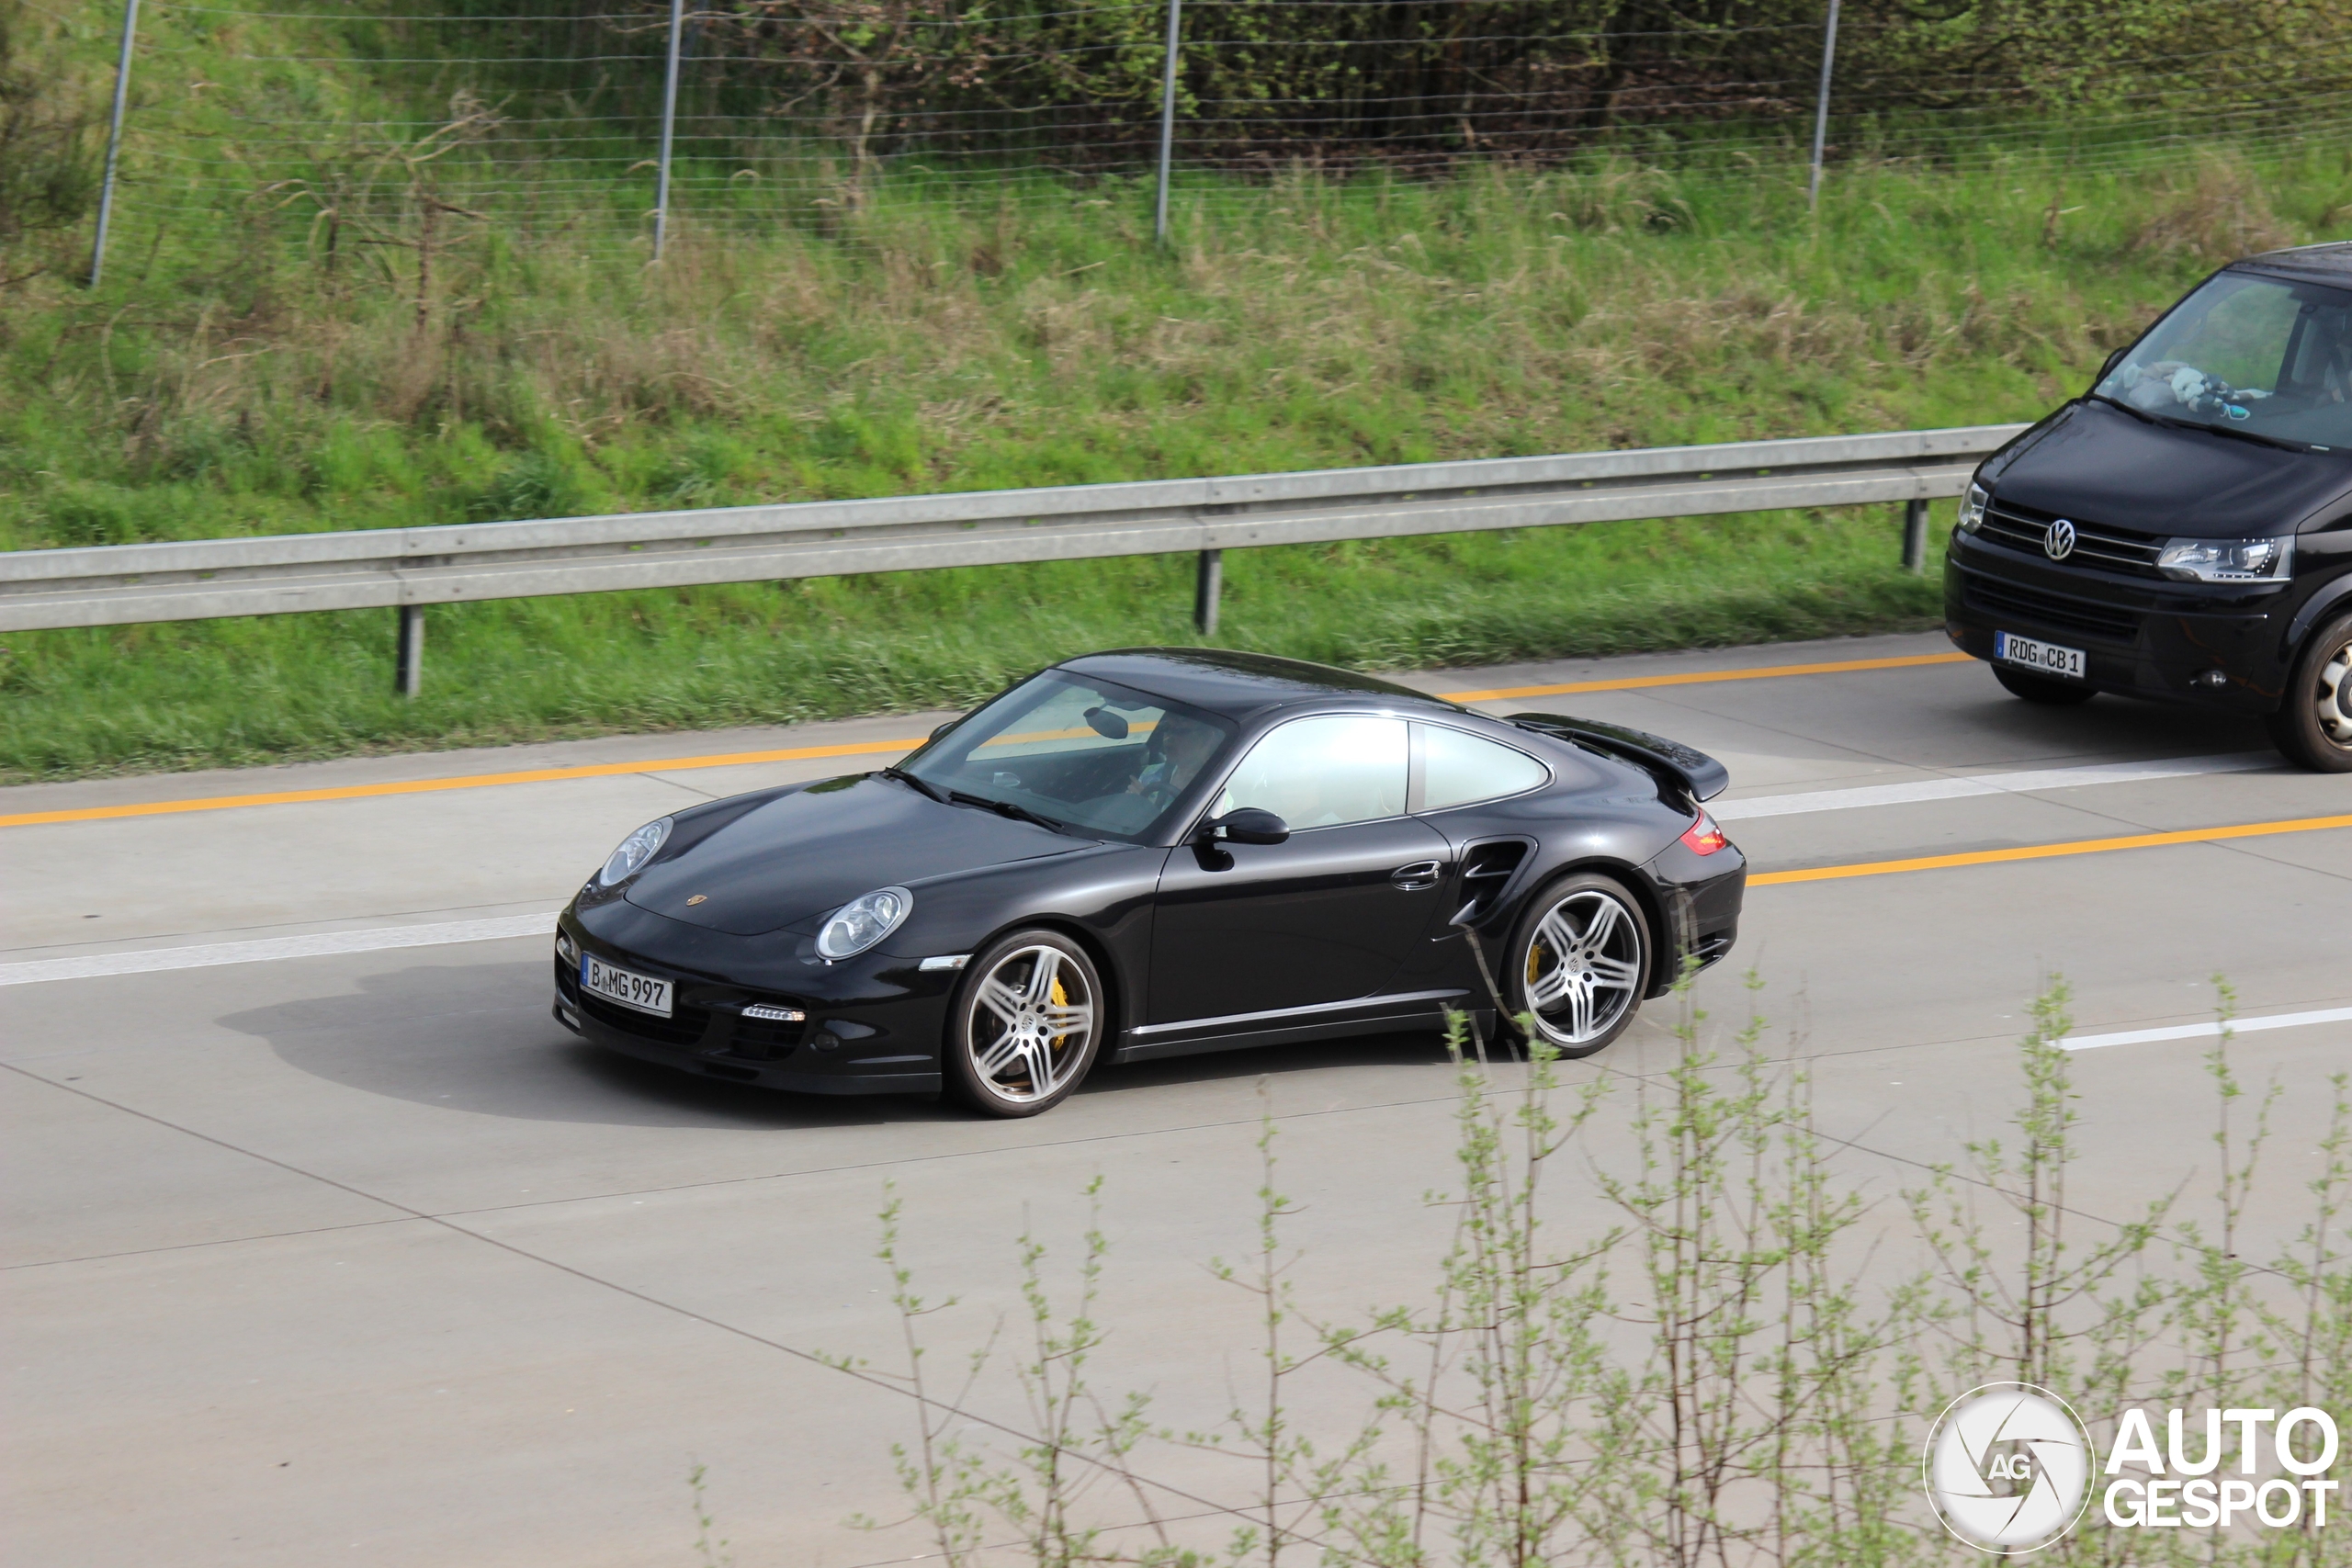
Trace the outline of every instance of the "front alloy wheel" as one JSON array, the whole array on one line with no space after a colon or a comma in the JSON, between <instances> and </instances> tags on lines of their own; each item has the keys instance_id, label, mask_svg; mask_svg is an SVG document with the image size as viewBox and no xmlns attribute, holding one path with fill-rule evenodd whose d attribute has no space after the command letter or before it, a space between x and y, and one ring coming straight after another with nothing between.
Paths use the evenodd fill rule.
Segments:
<instances>
[{"instance_id":1,"label":"front alloy wheel","mask_svg":"<svg viewBox=\"0 0 2352 1568\"><path fill-rule=\"evenodd\" d=\"M1521 920L1510 952L1511 999L1550 1046L1564 1057L1581 1057L1600 1051L1623 1032L1637 1012L1649 966L1649 932L1640 907L1623 886L1609 877L1589 874L1568 877L1540 893Z\"/></svg>"},{"instance_id":2,"label":"front alloy wheel","mask_svg":"<svg viewBox=\"0 0 2352 1568\"><path fill-rule=\"evenodd\" d=\"M2288 758L2315 772L2352 773L2352 614L2333 618L2312 637L2297 660L2281 708L2266 718L2275 744Z\"/></svg>"},{"instance_id":3,"label":"front alloy wheel","mask_svg":"<svg viewBox=\"0 0 2352 1568\"><path fill-rule=\"evenodd\" d=\"M1032 930L1013 933L992 945L970 964L953 1014L947 1052L949 1078L959 1098L985 1113L1004 1118L1039 1114L1066 1097L1082 1077L1094 1058L1101 1025L1101 989L1094 967L1081 948L1057 931Z\"/></svg>"}]
</instances>

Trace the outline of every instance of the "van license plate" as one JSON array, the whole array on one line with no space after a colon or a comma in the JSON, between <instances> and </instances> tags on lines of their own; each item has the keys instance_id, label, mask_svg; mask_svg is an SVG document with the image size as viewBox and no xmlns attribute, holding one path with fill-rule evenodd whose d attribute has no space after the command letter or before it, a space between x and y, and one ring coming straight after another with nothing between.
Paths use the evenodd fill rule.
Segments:
<instances>
[{"instance_id":1,"label":"van license plate","mask_svg":"<svg viewBox=\"0 0 2352 1568\"><path fill-rule=\"evenodd\" d=\"M581 978L583 988L615 1003L666 1019L673 1015L671 981L646 976L607 964L591 954L582 954Z\"/></svg>"},{"instance_id":2,"label":"van license plate","mask_svg":"<svg viewBox=\"0 0 2352 1568\"><path fill-rule=\"evenodd\" d=\"M1995 653L1997 660L2041 672L2081 680L2086 678L2086 654L2081 650L2050 644L2004 632L1996 632Z\"/></svg>"}]
</instances>

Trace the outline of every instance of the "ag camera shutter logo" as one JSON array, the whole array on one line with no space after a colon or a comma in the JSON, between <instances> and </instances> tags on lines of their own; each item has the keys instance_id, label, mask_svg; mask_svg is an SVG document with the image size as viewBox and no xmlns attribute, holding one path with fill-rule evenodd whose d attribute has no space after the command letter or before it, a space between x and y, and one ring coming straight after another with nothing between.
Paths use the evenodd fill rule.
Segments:
<instances>
[{"instance_id":1,"label":"ag camera shutter logo","mask_svg":"<svg viewBox=\"0 0 2352 1568\"><path fill-rule=\"evenodd\" d=\"M2037 1551L2066 1535L2080 1519L2087 1501L2091 1450L2087 1431L2068 1404L2044 1389L2020 1382L1996 1382L1972 1390L1949 1405L1928 1435L1923 1467L1926 1491L1941 1524L1960 1540L1987 1553L2015 1557Z\"/></svg>"}]
</instances>

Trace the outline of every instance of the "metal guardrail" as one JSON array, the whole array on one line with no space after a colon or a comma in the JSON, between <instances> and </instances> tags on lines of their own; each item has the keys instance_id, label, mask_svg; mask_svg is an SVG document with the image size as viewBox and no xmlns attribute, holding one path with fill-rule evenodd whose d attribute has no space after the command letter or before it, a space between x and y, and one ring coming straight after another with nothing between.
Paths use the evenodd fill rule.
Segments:
<instances>
[{"instance_id":1,"label":"metal guardrail","mask_svg":"<svg viewBox=\"0 0 2352 1568\"><path fill-rule=\"evenodd\" d=\"M1222 549L1806 507L1906 502L1905 565L1922 565L1927 500L1959 495L1976 462L2026 427L1991 426L1261 475L0 553L0 632L388 606L401 609L401 689L413 691L421 651L423 606L480 600L1151 553L1201 552L1199 624L1214 630Z\"/></svg>"}]
</instances>

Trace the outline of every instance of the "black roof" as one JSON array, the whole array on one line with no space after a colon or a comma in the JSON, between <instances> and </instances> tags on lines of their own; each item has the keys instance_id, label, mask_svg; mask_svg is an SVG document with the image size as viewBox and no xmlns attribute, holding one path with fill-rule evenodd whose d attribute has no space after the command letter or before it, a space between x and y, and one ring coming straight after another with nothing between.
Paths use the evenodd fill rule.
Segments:
<instances>
[{"instance_id":1,"label":"black roof","mask_svg":"<svg viewBox=\"0 0 2352 1568\"><path fill-rule=\"evenodd\" d=\"M2258 254L2232 264L2233 267L2256 268L2267 272L2311 277L2335 283L2352 283L2352 242L2334 242Z\"/></svg>"},{"instance_id":2,"label":"black roof","mask_svg":"<svg viewBox=\"0 0 2352 1568\"><path fill-rule=\"evenodd\" d=\"M1375 697L1389 705L1399 702L1448 711L1461 711L1457 705L1408 687L1340 669L1271 656L1209 649L1143 648L1103 651L1065 660L1057 668L1114 682L1215 713L1238 718L1268 707L1305 700L1340 696Z\"/></svg>"}]
</instances>

